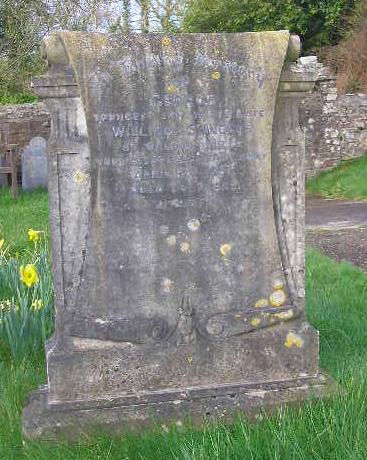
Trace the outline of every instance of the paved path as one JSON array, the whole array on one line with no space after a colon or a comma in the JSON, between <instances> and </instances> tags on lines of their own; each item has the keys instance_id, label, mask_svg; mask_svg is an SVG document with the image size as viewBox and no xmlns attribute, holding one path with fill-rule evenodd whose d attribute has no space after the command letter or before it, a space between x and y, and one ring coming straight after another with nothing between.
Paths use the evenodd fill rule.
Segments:
<instances>
[{"instance_id":1,"label":"paved path","mask_svg":"<svg viewBox=\"0 0 367 460\"><path fill-rule=\"evenodd\" d=\"M306 200L306 228L307 232L306 237L307 244L318 248L327 255L337 260L348 260L354 264L367 271L367 202L352 202L311 198Z\"/></svg>"}]
</instances>

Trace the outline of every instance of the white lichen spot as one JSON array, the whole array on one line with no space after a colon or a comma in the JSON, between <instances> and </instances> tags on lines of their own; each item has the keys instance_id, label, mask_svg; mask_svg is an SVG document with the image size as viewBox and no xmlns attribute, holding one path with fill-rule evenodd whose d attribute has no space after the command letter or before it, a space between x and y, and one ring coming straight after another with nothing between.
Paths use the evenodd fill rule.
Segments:
<instances>
[{"instance_id":1,"label":"white lichen spot","mask_svg":"<svg viewBox=\"0 0 367 460\"><path fill-rule=\"evenodd\" d=\"M169 235L166 239L167 243L171 246L175 246L177 241L177 239L175 235Z\"/></svg>"},{"instance_id":2,"label":"white lichen spot","mask_svg":"<svg viewBox=\"0 0 367 460\"><path fill-rule=\"evenodd\" d=\"M103 320L100 318L96 318L94 322L97 324L107 324L108 321Z\"/></svg>"},{"instance_id":3,"label":"white lichen spot","mask_svg":"<svg viewBox=\"0 0 367 460\"><path fill-rule=\"evenodd\" d=\"M191 219L188 223L187 225L190 231L194 231L192 232L199 230L201 225L199 220L197 219Z\"/></svg>"},{"instance_id":4,"label":"white lichen spot","mask_svg":"<svg viewBox=\"0 0 367 460\"><path fill-rule=\"evenodd\" d=\"M228 257L230 255L232 248L231 244L227 243L223 243L220 248L220 252L223 257Z\"/></svg>"},{"instance_id":5,"label":"white lichen spot","mask_svg":"<svg viewBox=\"0 0 367 460\"><path fill-rule=\"evenodd\" d=\"M187 242L185 241L180 244L180 248L181 252L186 253L190 250L190 244Z\"/></svg>"},{"instance_id":6,"label":"white lichen spot","mask_svg":"<svg viewBox=\"0 0 367 460\"><path fill-rule=\"evenodd\" d=\"M238 314L236 314L235 317L236 320L240 320L242 317L242 315Z\"/></svg>"},{"instance_id":7,"label":"white lichen spot","mask_svg":"<svg viewBox=\"0 0 367 460\"><path fill-rule=\"evenodd\" d=\"M166 278L162 280L163 291L166 293L170 293L173 287L174 283L171 279L167 278Z\"/></svg>"},{"instance_id":8,"label":"white lichen spot","mask_svg":"<svg viewBox=\"0 0 367 460\"><path fill-rule=\"evenodd\" d=\"M292 331L289 331L289 332L284 343L285 347L290 348L299 348L303 347L304 343L304 341L299 335Z\"/></svg>"}]
</instances>

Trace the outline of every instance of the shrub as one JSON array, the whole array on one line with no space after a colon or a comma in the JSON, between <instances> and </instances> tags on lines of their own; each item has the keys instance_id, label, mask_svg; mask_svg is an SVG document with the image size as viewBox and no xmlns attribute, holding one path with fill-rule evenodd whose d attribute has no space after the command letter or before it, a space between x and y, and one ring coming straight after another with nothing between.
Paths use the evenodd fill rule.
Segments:
<instances>
[{"instance_id":1,"label":"shrub","mask_svg":"<svg viewBox=\"0 0 367 460\"><path fill-rule=\"evenodd\" d=\"M347 16L356 4L358 0L285 0L281 1L261 0L189 0L183 23L183 30L190 32L233 32L256 31L288 29L292 32L300 35L304 42L304 49L322 45L336 43L341 35L341 30L344 26Z\"/></svg>"}]
</instances>

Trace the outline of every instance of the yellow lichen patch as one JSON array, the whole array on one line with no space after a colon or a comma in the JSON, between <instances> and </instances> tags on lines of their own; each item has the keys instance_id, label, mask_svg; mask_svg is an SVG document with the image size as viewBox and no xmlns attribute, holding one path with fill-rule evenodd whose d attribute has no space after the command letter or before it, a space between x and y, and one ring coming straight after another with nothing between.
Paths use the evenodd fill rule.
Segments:
<instances>
[{"instance_id":1,"label":"yellow lichen patch","mask_svg":"<svg viewBox=\"0 0 367 460\"><path fill-rule=\"evenodd\" d=\"M169 235L166 239L167 243L171 246L175 246L177 241L177 239L175 235Z\"/></svg>"},{"instance_id":2,"label":"yellow lichen patch","mask_svg":"<svg viewBox=\"0 0 367 460\"><path fill-rule=\"evenodd\" d=\"M192 363L193 359L193 358L194 357L191 356L187 357L187 361L190 365Z\"/></svg>"},{"instance_id":3,"label":"yellow lichen patch","mask_svg":"<svg viewBox=\"0 0 367 460\"><path fill-rule=\"evenodd\" d=\"M80 171L76 171L73 176L73 178L74 182L78 183L82 183L87 179L88 175Z\"/></svg>"},{"instance_id":4,"label":"yellow lichen patch","mask_svg":"<svg viewBox=\"0 0 367 460\"><path fill-rule=\"evenodd\" d=\"M262 298L263 299L259 299L255 304L255 308L264 308L269 306L269 302L268 299Z\"/></svg>"},{"instance_id":5,"label":"yellow lichen patch","mask_svg":"<svg viewBox=\"0 0 367 460\"><path fill-rule=\"evenodd\" d=\"M163 46L167 47L171 45L172 44L172 40L168 37L163 37L161 42Z\"/></svg>"},{"instance_id":6,"label":"yellow lichen patch","mask_svg":"<svg viewBox=\"0 0 367 460\"><path fill-rule=\"evenodd\" d=\"M221 245L220 250L221 255L224 257L228 257L230 255L232 248L231 244L228 243L224 243L226 244Z\"/></svg>"},{"instance_id":7,"label":"yellow lichen patch","mask_svg":"<svg viewBox=\"0 0 367 460\"><path fill-rule=\"evenodd\" d=\"M250 322L252 326L256 327L257 326L261 323L261 322L260 318L259 318L255 317L257 318L252 318Z\"/></svg>"},{"instance_id":8,"label":"yellow lichen patch","mask_svg":"<svg viewBox=\"0 0 367 460\"><path fill-rule=\"evenodd\" d=\"M166 88L167 93L170 94L174 94L178 92L176 91L178 91L176 86L172 84L169 84Z\"/></svg>"},{"instance_id":9,"label":"yellow lichen patch","mask_svg":"<svg viewBox=\"0 0 367 460\"><path fill-rule=\"evenodd\" d=\"M288 310L286 311L274 314L274 316L278 319L283 320L287 320L291 319L294 315L293 311L292 310Z\"/></svg>"},{"instance_id":10,"label":"yellow lichen patch","mask_svg":"<svg viewBox=\"0 0 367 460\"><path fill-rule=\"evenodd\" d=\"M212 73L212 79L217 81L221 79L221 73L218 71L216 71Z\"/></svg>"},{"instance_id":11,"label":"yellow lichen patch","mask_svg":"<svg viewBox=\"0 0 367 460\"><path fill-rule=\"evenodd\" d=\"M273 289L276 290L281 290L285 287L284 286L283 282L278 280L278 281L275 282L273 286Z\"/></svg>"},{"instance_id":12,"label":"yellow lichen patch","mask_svg":"<svg viewBox=\"0 0 367 460\"><path fill-rule=\"evenodd\" d=\"M190 245L189 243L185 241L180 244L180 248L181 252L187 253L190 249Z\"/></svg>"},{"instance_id":13,"label":"yellow lichen patch","mask_svg":"<svg viewBox=\"0 0 367 460\"><path fill-rule=\"evenodd\" d=\"M286 340L284 343L285 347L290 348L300 348L304 345L304 341L300 336L295 333L291 331L287 334Z\"/></svg>"},{"instance_id":14,"label":"yellow lichen patch","mask_svg":"<svg viewBox=\"0 0 367 460\"><path fill-rule=\"evenodd\" d=\"M285 292L281 289L277 290L275 290L269 297L271 305L275 307L279 307L283 306L286 301L286 296Z\"/></svg>"}]
</instances>

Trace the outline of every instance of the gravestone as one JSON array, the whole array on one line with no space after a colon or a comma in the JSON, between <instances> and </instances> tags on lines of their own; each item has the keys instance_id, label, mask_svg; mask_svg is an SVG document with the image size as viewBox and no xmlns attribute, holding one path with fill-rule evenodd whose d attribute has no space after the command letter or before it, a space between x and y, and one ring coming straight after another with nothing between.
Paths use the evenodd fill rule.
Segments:
<instances>
[{"instance_id":1,"label":"gravestone","mask_svg":"<svg viewBox=\"0 0 367 460\"><path fill-rule=\"evenodd\" d=\"M325 393L329 383L318 368L318 335L304 317L304 134L298 123L298 105L313 88L314 76L292 71L290 62L299 56L299 40L286 31L261 33L165 35L104 35L62 32L46 40L43 51L50 67L47 74L34 80L35 91L48 105L52 119L52 131L49 143L49 184L53 262L56 297L56 333L47 346L48 384L30 397L22 418L26 436L47 438L74 437L97 425L117 431L161 422L181 425L187 416L194 420L225 418L237 411L248 412Z\"/></svg>"},{"instance_id":2,"label":"gravestone","mask_svg":"<svg viewBox=\"0 0 367 460\"><path fill-rule=\"evenodd\" d=\"M41 137L34 137L24 150L21 157L22 177L22 189L29 190L39 187L47 187L47 143L45 139Z\"/></svg>"}]
</instances>

